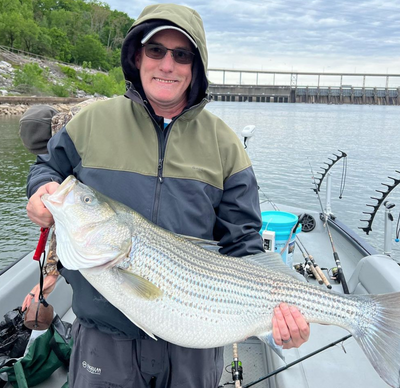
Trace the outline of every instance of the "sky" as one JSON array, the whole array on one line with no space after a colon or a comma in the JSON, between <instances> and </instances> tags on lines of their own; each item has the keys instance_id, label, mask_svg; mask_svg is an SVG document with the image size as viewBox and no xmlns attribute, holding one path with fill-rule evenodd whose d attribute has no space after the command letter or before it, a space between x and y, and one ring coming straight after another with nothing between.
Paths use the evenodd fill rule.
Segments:
<instances>
[{"instance_id":1,"label":"sky","mask_svg":"<svg viewBox=\"0 0 400 388\"><path fill-rule=\"evenodd\" d=\"M177 3L195 9L202 17L206 33L209 56L209 68L278 71L299 71L400 74L400 0L383 1L379 0L229 0L188 0ZM127 0L105 0L110 8L125 12L135 20L145 6L157 3L167 3L172 1ZM396 83L400 83L400 76ZM383 78L378 81L385 82Z\"/></svg>"}]
</instances>

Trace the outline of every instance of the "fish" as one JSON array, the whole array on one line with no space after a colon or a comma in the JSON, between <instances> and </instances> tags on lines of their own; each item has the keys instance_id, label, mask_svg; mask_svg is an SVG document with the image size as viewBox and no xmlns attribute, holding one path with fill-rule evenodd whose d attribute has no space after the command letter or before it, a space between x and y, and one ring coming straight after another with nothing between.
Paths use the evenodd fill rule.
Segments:
<instances>
[{"instance_id":1,"label":"fish","mask_svg":"<svg viewBox=\"0 0 400 388\"><path fill-rule=\"evenodd\" d=\"M267 343L272 329L273 309L282 302L297 306L308 322L340 326L351 333L383 380L392 387L400 387L400 293L376 295L346 295L299 280L295 272L284 264L279 253L266 252L242 257L230 257L219 253L217 243L173 233L157 226L130 208L107 197L79 181L73 176L68 176L54 193L42 195L41 200L54 217L57 242L57 254L64 267L71 270L79 270L89 283L136 325L154 339L161 338L172 343L189 348L212 348L243 341L254 336Z\"/></svg>"}]
</instances>

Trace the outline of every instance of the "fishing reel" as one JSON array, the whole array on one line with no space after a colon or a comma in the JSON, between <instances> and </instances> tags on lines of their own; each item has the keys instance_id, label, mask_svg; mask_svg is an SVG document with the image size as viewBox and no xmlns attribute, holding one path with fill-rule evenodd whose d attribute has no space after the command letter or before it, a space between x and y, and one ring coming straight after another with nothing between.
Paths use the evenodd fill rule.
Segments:
<instances>
[{"instance_id":1,"label":"fishing reel","mask_svg":"<svg viewBox=\"0 0 400 388\"><path fill-rule=\"evenodd\" d=\"M299 264L295 264L293 267L295 270L297 272L303 276L305 277L306 275L306 268L305 264L301 263L297 263Z\"/></svg>"},{"instance_id":2,"label":"fishing reel","mask_svg":"<svg viewBox=\"0 0 400 388\"><path fill-rule=\"evenodd\" d=\"M17 308L4 314L4 320L0 322L0 367L6 361L11 358L17 358L22 357L31 334L31 330L30 330L24 326L24 315L20 307Z\"/></svg>"},{"instance_id":3,"label":"fishing reel","mask_svg":"<svg viewBox=\"0 0 400 388\"><path fill-rule=\"evenodd\" d=\"M240 383L243 379L243 371L242 362L238 360L234 360L231 364L231 368L232 378L234 382L239 381Z\"/></svg>"}]
</instances>

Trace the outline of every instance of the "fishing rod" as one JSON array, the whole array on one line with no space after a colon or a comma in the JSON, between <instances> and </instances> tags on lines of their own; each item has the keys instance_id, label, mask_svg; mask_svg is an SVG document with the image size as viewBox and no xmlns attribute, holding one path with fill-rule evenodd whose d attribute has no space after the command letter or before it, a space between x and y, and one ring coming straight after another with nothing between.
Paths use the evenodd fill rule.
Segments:
<instances>
[{"instance_id":1,"label":"fishing rod","mask_svg":"<svg viewBox=\"0 0 400 388\"><path fill-rule=\"evenodd\" d=\"M324 224L326 228L332 248L333 254L337 269L337 278L342 285L343 290L345 294L349 294L349 292L347 284L341 264L340 259L335 247L333 240L328 222L328 219L323 207L321 199L315 179L314 172L310 161L308 161L310 166L313 182L315 187L314 191L316 192L321 209L321 214L323 218Z\"/></svg>"},{"instance_id":2,"label":"fishing rod","mask_svg":"<svg viewBox=\"0 0 400 388\"><path fill-rule=\"evenodd\" d=\"M329 281L326 277L322 270L316 262L312 255L308 255L310 260L313 264L316 271L319 275L321 279L323 284L329 289L332 289L332 286Z\"/></svg>"},{"instance_id":3,"label":"fishing rod","mask_svg":"<svg viewBox=\"0 0 400 388\"><path fill-rule=\"evenodd\" d=\"M327 345L317 350L290 363L285 366L280 368L261 378L248 384L242 386L242 388L248 388L253 386L277 374L282 372L299 363L325 350L338 344L339 343L343 342L352 337L352 335L350 334L346 336Z\"/></svg>"},{"instance_id":4,"label":"fishing rod","mask_svg":"<svg viewBox=\"0 0 400 388\"><path fill-rule=\"evenodd\" d=\"M233 347L233 360L231 364L231 371L235 388L242 388L241 383L243 379L243 371L242 364L239 360L238 353L238 344L234 342Z\"/></svg>"},{"instance_id":5,"label":"fishing rod","mask_svg":"<svg viewBox=\"0 0 400 388\"><path fill-rule=\"evenodd\" d=\"M307 249L299 237L297 242L297 239L296 241L297 245L302 253L306 261L309 259L311 262L315 270L319 276L319 279L318 277L316 277L317 281L321 284L325 284L328 289L331 289L332 287L329 281L326 277L319 265L316 262L314 258L307 250ZM300 244L302 245L305 251L305 254L303 251L300 246ZM302 217L300 216L299 218L301 223L301 221ZM306 253L307 257L305 255Z\"/></svg>"},{"instance_id":6,"label":"fishing rod","mask_svg":"<svg viewBox=\"0 0 400 388\"><path fill-rule=\"evenodd\" d=\"M316 270L316 269L313 263L310 261L309 256L309 255L304 252L300 244L296 241L297 245L301 252L305 260L306 266L308 266L308 267L319 284L323 284L322 278L320 276Z\"/></svg>"}]
</instances>

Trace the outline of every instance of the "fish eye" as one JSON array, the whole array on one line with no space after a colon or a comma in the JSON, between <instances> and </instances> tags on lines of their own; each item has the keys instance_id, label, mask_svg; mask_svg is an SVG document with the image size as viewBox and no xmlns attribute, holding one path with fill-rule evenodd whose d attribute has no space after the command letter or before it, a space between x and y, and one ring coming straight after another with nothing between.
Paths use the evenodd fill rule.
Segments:
<instances>
[{"instance_id":1,"label":"fish eye","mask_svg":"<svg viewBox=\"0 0 400 388\"><path fill-rule=\"evenodd\" d=\"M93 198L94 199L92 195L85 195L82 197L82 201L87 204L91 204L93 202Z\"/></svg>"}]
</instances>

